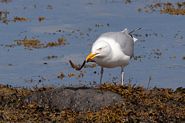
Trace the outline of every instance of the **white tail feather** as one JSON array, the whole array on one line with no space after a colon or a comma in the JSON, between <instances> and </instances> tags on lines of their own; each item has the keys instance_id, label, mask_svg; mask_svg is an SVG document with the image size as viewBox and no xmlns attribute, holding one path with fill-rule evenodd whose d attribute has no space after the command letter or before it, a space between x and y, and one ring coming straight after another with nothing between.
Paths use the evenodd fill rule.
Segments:
<instances>
[{"instance_id":1,"label":"white tail feather","mask_svg":"<svg viewBox=\"0 0 185 123\"><path fill-rule=\"evenodd\" d=\"M138 40L137 38L133 37L134 43Z\"/></svg>"}]
</instances>

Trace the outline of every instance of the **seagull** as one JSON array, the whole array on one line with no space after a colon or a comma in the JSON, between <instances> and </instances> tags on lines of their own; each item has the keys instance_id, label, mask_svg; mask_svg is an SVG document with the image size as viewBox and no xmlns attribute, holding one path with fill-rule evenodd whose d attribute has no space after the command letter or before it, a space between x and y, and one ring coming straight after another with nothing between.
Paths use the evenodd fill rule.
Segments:
<instances>
[{"instance_id":1,"label":"seagull","mask_svg":"<svg viewBox=\"0 0 185 123\"><path fill-rule=\"evenodd\" d=\"M100 76L100 83L101 85L104 69L105 68L110 68L121 67L121 83L123 86L124 82L124 67L128 65L129 61L134 55L134 43L138 40L132 36L132 33L137 30L141 29L142 28L138 28L130 32L129 32L126 27L123 31L117 32L108 32L101 34L93 44L92 47L91 52L87 55L86 60L86 62L96 62L100 67L101 65Z\"/></svg>"}]
</instances>

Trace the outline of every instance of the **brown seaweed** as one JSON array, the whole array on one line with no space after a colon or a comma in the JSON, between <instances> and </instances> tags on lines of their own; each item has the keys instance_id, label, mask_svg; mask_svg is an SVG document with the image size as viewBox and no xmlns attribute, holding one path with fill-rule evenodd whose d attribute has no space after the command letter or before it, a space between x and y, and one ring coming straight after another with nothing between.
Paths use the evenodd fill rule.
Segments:
<instances>
[{"instance_id":1,"label":"brown seaweed","mask_svg":"<svg viewBox=\"0 0 185 123\"><path fill-rule=\"evenodd\" d=\"M75 64L70 60L69 61L69 62L72 68L74 68L74 69L79 71L80 70L85 66L86 60L84 60L83 64L80 66L79 66Z\"/></svg>"}]
</instances>

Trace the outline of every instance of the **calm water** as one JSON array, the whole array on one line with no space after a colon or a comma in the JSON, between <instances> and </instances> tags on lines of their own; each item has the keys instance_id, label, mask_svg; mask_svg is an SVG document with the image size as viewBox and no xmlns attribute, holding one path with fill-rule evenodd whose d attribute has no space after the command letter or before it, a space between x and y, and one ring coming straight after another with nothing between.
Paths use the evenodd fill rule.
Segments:
<instances>
[{"instance_id":1,"label":"calm water","mask_svg":"<svg viewBox=\"0 0 185 123\"><path fill-rule=\"evenodd\" d=\"M15 86L22 86L27 87L52 85L56 86L63 85L87 85L99 82L99 67L91 68L90 67L84 68L81 72L73 70L68 63L68 59L72 59L76 63L81 64L88 53L90 52L91 46L94 41L101 33L109 31L119 31L127 28L131 30L140 27L143 29L134 33L138 39L138 41L135 46L135 56L142 56L137 60L132 59L129 64L125 69L125 81L135 84L147 87L150 79L150 87L168 87L175 88L181 86L185 87L185 60L182 59L185 55L185 17L162 14L158 11L150 13L138 12L138 8L142 8L153 1L142 0L139 2L134 0L131 4L126 4L121 0L55 0L49 1L51 0L13 0L8 3L0 3L0 11L6 11L10 13L7 16L8 23L7 24L0 22L0 84L9 84ZM56 41L59 37L64 37L67 43L65 46L61 46L49 48L29 49L22 46L7 47L10 45L15 44L15 40L23 39L26 37L30 39L34 38L46 43L50 41ZM105 69L103 81L116 82L120 80L120 68L116 68L112 69ZM29 18L29 21L25 22L14 22L12 21L15 16ZM62 80L56 77L62 73L66 76ZM44 16L46 19L41 22L37 21L40 16ZM75 76L69 77L70 72L76 75ZM56 56L54 57L48 60L48 56Z\"/></svg>"}]
</instances>

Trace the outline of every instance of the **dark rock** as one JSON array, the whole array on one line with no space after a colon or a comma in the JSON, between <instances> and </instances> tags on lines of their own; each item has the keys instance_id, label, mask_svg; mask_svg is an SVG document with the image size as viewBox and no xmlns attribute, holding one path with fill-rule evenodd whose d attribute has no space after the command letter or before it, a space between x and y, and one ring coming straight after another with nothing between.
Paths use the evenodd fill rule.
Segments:
<instances>
[{"instance_id":1,"label":"dark rock","mask_svg":"<svg viewBox=\"0 0 185 123\"><path fill-rule=\"evenodd\" d=\"M123 102L123 98L120 95L110 91L101 90L93 88L60 88L52 90L45 92L38 92L26 98L24 101L27 101L28 103L35 102L39 104L39 105L43 107L48 106L53 109L62 110L66 109L70 109L77 112L80 111L96 111L100 109L102 107L109 106L118 103Z\"/></svg>"}]
</instances>

